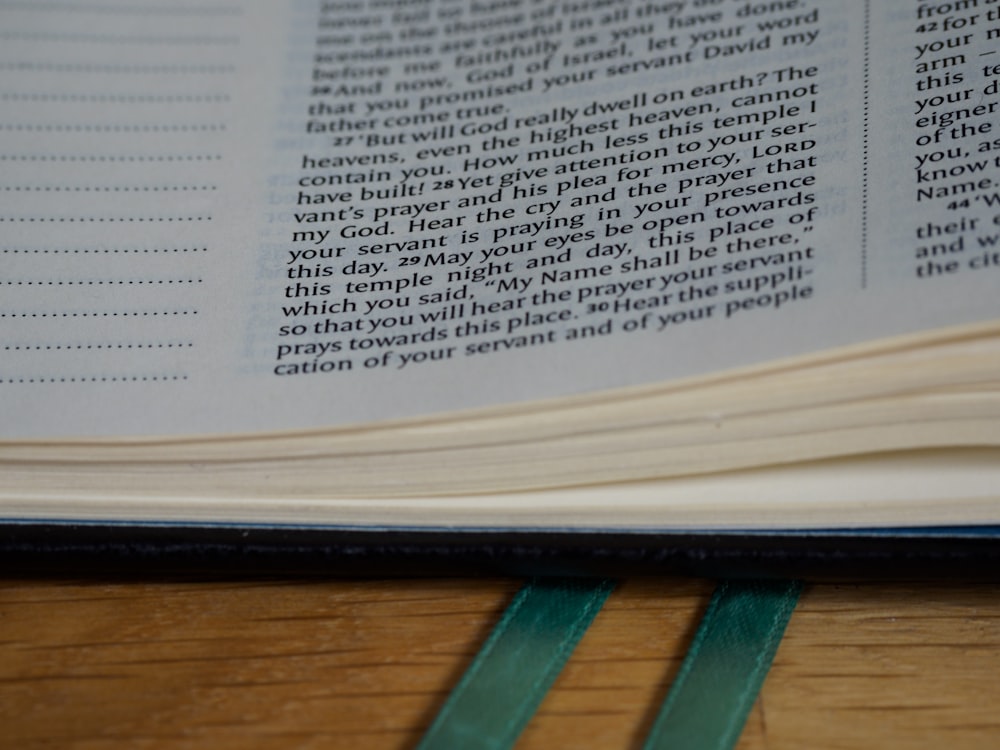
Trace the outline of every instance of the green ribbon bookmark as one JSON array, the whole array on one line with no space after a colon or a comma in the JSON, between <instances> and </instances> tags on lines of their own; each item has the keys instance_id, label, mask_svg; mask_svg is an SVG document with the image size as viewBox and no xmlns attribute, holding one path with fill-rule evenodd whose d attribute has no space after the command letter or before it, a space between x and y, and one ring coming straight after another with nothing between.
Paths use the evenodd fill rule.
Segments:
<instances>
[{"instance_id":1,"label":"green ribbon bookmark","mask_svg":"<svg viewBox=\"0 0 1000 750\"><path fill-rule=\"evenodd\" d=\"M502 750L513 746L613 587L611 581L557 581L541 579L532 581L519 591L417 747L421 750ZM778 647L801 590L799 582L728 582L721 583L714 593L686 657L646 741L643 750L728 750L735 746Z\"/></svg>"},{"instance_id":2,"label":"green ribbon bookmark","mask_svg":"<svg viewBox=\"0 0 1000 750\"><path fill-rule=\"evenodd\" d=\"M519 591L469 668L451 694L418 746L418 750L499 750L512 747L556 678L581 637L614 587L611 581L537 579L530 582Z\"/></svg>"},{"instance_id":3,"label":"green ribbon bookmark","mask_svg":"<svg viewBox=\"0 0 1000 750\"><path fill-rule=\"evenodd\" d=\"M727 750L735 746L778 647L801 590L799 582L749 582L727 581L717 587L685 659L645 743L644 750Z\"/></svg>"}]
</instances>

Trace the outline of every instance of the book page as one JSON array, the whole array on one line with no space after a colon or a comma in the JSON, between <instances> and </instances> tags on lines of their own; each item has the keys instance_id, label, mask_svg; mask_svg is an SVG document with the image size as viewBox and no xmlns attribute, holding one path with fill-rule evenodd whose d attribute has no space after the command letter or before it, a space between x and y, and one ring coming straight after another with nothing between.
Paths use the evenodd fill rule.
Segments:
<instances>
[{"instance_id":1,"label":"book page","mask_svg":"<svg viewBox=\"0 0 1000 750\"><path fill-rule=\"evenodd\" d=\"M183 434L313 428L558 396L695 375L897 334L996 318L1000 200L996 191L1000 146L996 135L998 10L987 2L892 4L838 0L561 0L328 0L184 4L165 1L140 5L9 3L0 8L0 157L3 361L0 365L0 430L5 438Z\"/></svg>"}]
</instances>

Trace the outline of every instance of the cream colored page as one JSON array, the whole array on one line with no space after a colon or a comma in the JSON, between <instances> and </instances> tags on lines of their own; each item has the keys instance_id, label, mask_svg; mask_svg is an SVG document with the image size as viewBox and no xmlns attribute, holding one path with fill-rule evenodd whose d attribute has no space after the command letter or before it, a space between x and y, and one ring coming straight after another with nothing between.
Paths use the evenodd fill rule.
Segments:
<instances>
[{"instance_id":1,"label":"cream colored page","mask_svg":"<svg viewBox=\"0 0 1000 750\"><path fill-rule=\"evenodd\" d=\"M42 3L3 6L0 78L4 358L0 370L0 428L7 437L187 433L315 427L568 394L701 373L929 327L995 318L993 155L971 155L991 142L989 12L901 9L851 2L504 2L346 0L332 2L111 5L80 3L70 12ZM960 120L977 132L955 136L940 123ZM969 196L950 185L975 173ZM947 252L955 268L924 265ZM969 34L955 63L948 45ZM965 98L969 114L950 114Z\"/></svg>"}]
</instances>

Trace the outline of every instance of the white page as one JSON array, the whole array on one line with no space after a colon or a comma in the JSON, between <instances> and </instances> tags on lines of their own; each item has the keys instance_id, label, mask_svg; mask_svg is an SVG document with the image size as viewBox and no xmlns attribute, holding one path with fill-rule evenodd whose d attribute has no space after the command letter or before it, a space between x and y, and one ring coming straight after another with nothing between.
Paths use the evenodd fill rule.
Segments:
<instances>
[{"instance_id":1,"label":"white page","mask_svg":"<svg viewBox=\"0 0 1000 750\"><path fill-rule=\"evenodd\" d=\"M132 9L82 3L72 12L27 2L0 8L0 78L3 293L0 429L6 438L218 432L316 427L561 395L690 375L879 337L996 317L997 215L992 10L903 9L848 2L590 3L469 4L446 0L408 5L354 0L344 2L153 4Z\"/></svg>"}]
</instances>

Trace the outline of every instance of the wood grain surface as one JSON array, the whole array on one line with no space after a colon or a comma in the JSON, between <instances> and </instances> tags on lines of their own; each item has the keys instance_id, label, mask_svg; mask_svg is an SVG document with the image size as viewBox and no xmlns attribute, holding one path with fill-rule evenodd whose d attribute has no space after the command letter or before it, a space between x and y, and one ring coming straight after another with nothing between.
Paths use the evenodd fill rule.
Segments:
<instances>
[{"instance_id":1,"label":"wood grain surface","mask_svg":"<svg viewBox=\"0 0 1000 750\"><path fill-rule=\"evenodd\" d=\"M416 742L518 587L519 580L441 580L70 581L6 579L0 583L0 738L3 748L409 748ZM739 748L994 748L1000 745L1000 592L993 584L808 585L740 742ZM521 748L638 748L669 686L714 586L703 580L649 578L624 580L611 596L517 746Z\"/></svg>"}]
</instances>

